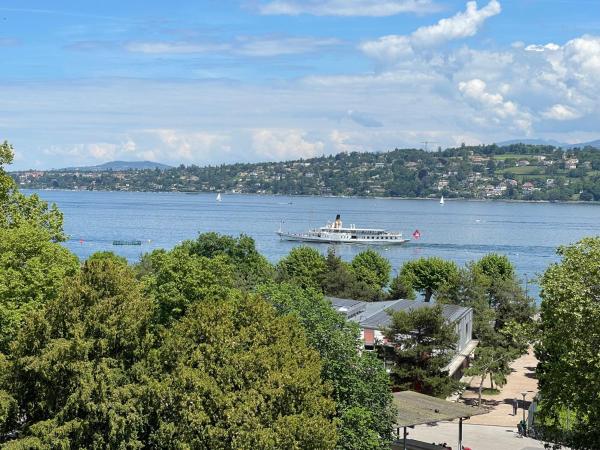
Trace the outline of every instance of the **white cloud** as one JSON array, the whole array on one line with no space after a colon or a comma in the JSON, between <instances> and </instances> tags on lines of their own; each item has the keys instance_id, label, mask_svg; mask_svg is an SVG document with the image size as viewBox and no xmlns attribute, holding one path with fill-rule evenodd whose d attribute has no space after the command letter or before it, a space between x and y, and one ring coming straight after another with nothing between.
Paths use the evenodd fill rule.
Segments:
<instances>
[{"instance_id":1,"label":"white cloud","mask_svg":"<svg viewBox=\"0 0 600 450\"><path fill-rule=\"evenodd\" d=\"M532 120L528 113L520 111L519 107L512 101L505 100L502 94L489 92L486 84L483 80L477 79L473 79L465 82L460 82L458 87L460 92L477 107L479 107L493 117L497 123L504 120L510 121L516 128L526 132L531 131Z\"/></svg>"},{"instance_id":2,"label":"white cloud","mask_svg":"<svg viewBox=\"0 0 600 450\"><path fill-rule=\"evenodd\" d=\"M164 42L159 41L155 42L130 42L124 45L126 50L133 53L158 54L187 54L210 53L229 50L230 46L226 44L214 44L183 42Z\"/></svg>"},{"instance_id":3,"label":"white cloud","mask_svg":"<svg viewBox=\"0 0 600 450\"><path fill-rule=\"evenodd\" d=\"M322 154L325 146L323 142L319 140L312 140L307 139L307 133L301 130L295 129L280 130L261 129L252 131L252 146L256 154L270 159L277 160L314 157Z\"/></svg>"},{"instance_id":4,"label":"white cloud","mask_svg":"<svg viewBox=\"0 0 600 450\"><path fill-rule=\"evenodd\" d=\"M171 42L165 41L131 42L124 45L128 52L153 55L202 54L225 54L258 57L271 57L275 56L308 53L321 50L339 45L342 41L332 38L322 38L278 36L239 36L229 42L215 43L206 43L190 41Z\"/></svg>"},{"instance_id":5,"label":"white cloud","mask_svg":"<svg viewBox=\"0 0 600 450\"><path fill-rule=\"evenodd\" d=\"M161 155L163 159L193 161L205 158L209 153L218 153L221 157L225 153L229 152L231 148L228 143L228 137L220 134L204 132L189 132L173 129L156 129L152 130L146 130L148 133L156 135L167 148L162 152L153 151L154 155Z\"/></svg>"},{"instance_id":6,"label":"white cloud","mask_svg":"<svg viewBox=\"0 0 600 450\"><path fill-rule=\"evenodd\" d=\"M305 37L278 37L274 36L261 38L251 37L241 37L237 39L236 48L232 52L243 55L258 57L268 57L282 55L300 54L323 50L340 44L341 40L330 38L322 38L324 39Z\"/></svg>"},{"instance_id":7,"label":"white cloud","mask_svg":"<svg viewBox=\"0 0 600 450\"><path fill-rule=\"evenodd\" d=\"M501 12L501 4L496 0L492 0L484 7L479 9L475 1L468 2L465 11L448 18L441 19L437 24L419 28L409 35L392 35L384 36L376 40L364 42L360 47L363 52L373 58L383 61L392 62L411 54L419 50L434 47L446 42L464 38L474 36L488 18L495 16Z\"/></svg>"},{"instance_id":8,"label":"white cloud","mask_svg":"<svg viewBox=\"0 0 600 450\"><path fill-rule=\"evenodd\" d=\"M529 45L524 48L527 51L535 52L554 51L561 49L559 48L561 47L556 44L552 43L550 43L543 45L539 45L533 44ZM519 47L514 47L517 48L521 48Z\"/></svg>"},{"instance_id":9,"label":"white cloud","mask_svg":"<svg viewBox=\"0 0 600 450\"><path fill-rule=\"evenodd\" d=\"M556 104L542 113L542 116L548 119L555 120L564 121L578 119L581 115L578 111L568 106L560 104Z\"/></svg>"},{"instance_id":10,"label":"white cloud","mask_svg":"<svg viewBox=\"0 0 600 450\"><path fill-rule=\"evenodd\" d=\"M430 0L273 0L263 4L259 8L261 13L267 15L293 15L308 14L320 16L360 16L381 17L394 15L408 12L417 13L432 12L439 8Z\"/></svg>"},{"instance_id":11,"label":"white cloud","mask_svg":"<svg viewBox=\"0 0 600 450\"><path fill-rule=\"evenodd\" d=\"M99 160L107 160L114 159L118 149L118 147L116 144L104 143L97 143L93 144L89 144L87 147L87 150L92 157Z\"/></svg>"}]
</instances>

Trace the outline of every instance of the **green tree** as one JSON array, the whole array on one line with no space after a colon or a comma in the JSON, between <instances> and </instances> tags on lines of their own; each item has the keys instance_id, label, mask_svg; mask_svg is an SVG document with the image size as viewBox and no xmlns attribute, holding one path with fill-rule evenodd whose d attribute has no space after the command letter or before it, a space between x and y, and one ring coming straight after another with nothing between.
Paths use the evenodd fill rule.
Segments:
<instances>
[{"instance_id":1,"label":"green tree","mask_svg":"<svg viewBox=\"0 0 600 450\"><path fill-rule=\"evenodd\" d=\"M202 302L191 306L187 315L170 330L156 357L156 363L151 365L152 379L147 399L153 413L152 433L149 438L150 445L157 448L238 449L295 449L312 448L333 449L336 443L336 428L333 419L334 403L329 396L330 388L320 380L321 363L318 353L308 347L305 333L293 316L278 317L273 308L258 296L238 295L217 302Z\"/></svg>"},{"instance_id":2,"label":"green tree","mask_svg":"<svg viewBox=\"0 0 600 450\"><path fill-rule=\"evenodd\" d=\"M494 347L501 344L501 337L496 330L496 311L490 306L487 292L488 280L478 271L472 269L472 265L469 265L465 268L460 269L455 282L450 284L445 284L438 289L436 296L436 302L446 304L453 304L473 309L473 338L480 341L480 346L489 346Z\"/></svg>"},{"instance_id":3,"label":"green tree","mask_svg":"<svg viewBox=\"0 0 600 450\"><path fill-rule=\"evenodd\" d=\"M189 242L189 250L191 254L211 258L219 256L226 256L230 262L235 271L236 286L243 289L251 289L258 285L274 278L274 269L267 259L257 251L254 240L250 237L243 234L236 238L212 232L200 234L196 240Z\"/></svg>"},{"instance_id":4,"label":"green tree","mask_svg":"<svg viewBox=\"0 0 600 450\"><path fill-rule=\"evenodd\" d=\"M390 286L390 289L387 296L391 299L415 299L415 293L411 285L405 280L400 277L401 276L397 276L392 279Z\"/></svg>"},{"instance_id":5,"label":"green tree","mask_svg":"<svg viewBox=\"0 0 600 450\"><path fill-rule=\"evenodd\" d=\"M477 270L490 279L509 280L513 279L515 275L514 267L507 256L494 253L489 253L473 264L473 269Z\"/></svg>"},{"instance_id":6,"label":"green tree","mask_svg":"<svg viewBox=\"0 0 600 450\"><path fill-rule=\"evenodd\" d=\"M191 304L201 301L216 298L220 298L232 289L234 285L234 269L230 263L230 259L224 255L219 255L212 258L197 255L190 252L189 243L183 243L170 251L156 250L142 257L138 271L146 287L145 291L157 299L159 307L157 311L159 323L166 324L183 316Z\"/></svg>"},{"instance_id":7,"label":"green tree","mask_svg":"<svg viewBox=\"0 0 600 450\"><path fill-rule=\"evenodd\" d=\"M361 252L353 258L351 265L357 275L360 282L361 276L365 276L369 280L369 284L372 284L374 288L381 292L388 284L390 280L391 265L388 260L372 249L369 249Z\"/></svg>"},{"instance_id":8,"label":"green tree","mask_svg":"<svg viewBox=\"0 0 600 450\"><path fill-rule=\"evenodd\" d=\"M277 266L278 279L284 281L289 281L298 285L304 288L319 288L322 284L327 266L325 257L317 250L311 247L304 246L300 246L292 249L288 255L280 260Z\"/></svg>"},{"instance_id":9,"label":"green tree","mask_svg":"<svg viewBox=\"0 0 600 450\"><path fill-rule=\"evenodd\" d=\"M503 347L497 347L481 346L476 349L475 357L471 366L465 370L465 375L472 376L476 376L480 377L480 382L478 388L478 405L481 405L483 384L489 374L490 379L490 386L493 390L495 384L500 387L504 385L511 370L509 363L519 355L514 352Z\"/></svg>"},{"instance_id":10,"label":"green tree","mask_svg":"<svg viewBox=\"0 0 600 450\"><path fill-rule=\"evenodd\" d=\"M572 246L559 247L558 252L562 259L560 263L551 265L542 277L541 286L541 321L536 348L536 355L539 361L537 372L541 397L541 413L545 422L555 431L561 432L561 415L570 410L575 420L571 432L572 442L566 443L575 448L600 448L600 399L598 395L600 383L600 339L600 259L600 238L585 238Z\"/></svg>"},{"instance_id":11,"label":"green tree","mask_svg":"<svg viewBox=\"0 0 600 450\"><path fill-rule=\"evenodd\" d=\"M79 267L79 262L75 256L59 244L52 242L50 233L47 229L24 223L18 226L9 228L0 228L0 352L8 352L10 343L14 338L24 316L29 312L42 307L44 303L54 300L58 295L63 284L64 279L75 274Z\"/></svg>"},{"instance_id":12,"label":"green tree","mask_svg":"<svg viewBox=\"0 0 600 450\"><path fill-rule=\"evenodd\" d=\"M309 345L320 353L323 364L322 378L331 384L333 389L333 397L336 403L336 417L341 420L339 429L340 439L338 447L344 449L389 448L390 435L394 418L394 414L388 376L380 360L372 353L358 351L361 345L358 326L333 309L330 303L316 290L306 290L289 283L265 285L260 290L261 294L272 303L281 315L291 315L296 317L302 325L307 335ZM376 446L371 446L371 442L377 442ZM356 436L363 436L358 441Z\"/></svg>"},{"instance_id":13,"label":"green tree","mask_svg":"<svg viewBox=\"0 0 600 450\"><path fill-rule=\"evenodd\" d=\"M399 276L403 282L424 295L424 301L429 302L434 292L442 286L446 284L454 283L458 275L458 267L453 261L449 261L436 257L422 258L406 262L401 269Z\"/></svg>"},{"instance_id":14,"label":"green tree","mask_svg":"<svg viewBox=\"0 0 600 450\"><path fill-rule=\"evenodd\" d=\"M392 314L392 322L389 328L385 331L385 335L392 347L386 347L387 352L393 350L391 356L395 363L391 376L396 388L403 390L414 390L429 395L441 397L446 397L458 388L458 383L443 370L451 360L455 350L457 341L454 325L449 323L444 319L441 305L417 308L407 311L397 311Z\"/></svg>"},{"instance_id":15,"label":"green tree","mask_svg":"<svg viewBox=\"0 0 600 450\"><path fill-rule=\"evenodd\" d=\"M133 273L126 264L113 258L99 258L86 262L80 273L68 280L61 295L29 315L12 346L1 388L5 396L9 394L16 406L16 416L10 417L2 424L5 429L10 428L13 441L5 448L117 448L127 443L128 448L141 447L145 430L145 415L139 399L140 386L136 382L138 365L154 342L151 328L155 302L143 296Z\"/></svg>"},{"instance_id":16,"label":"green tree","mask_svg":"<svg viewBox=\"0 0 600 450\"><path fill-rule=\"evenodd\" d=\"M37 195L26 196L19 192L12 178L6 173L4 166L12 163L14 153L12 147L8 142L4 141L0 146L0 229L14 228L27 224L43 228L47 230L52 240L57 242L67 240L63 230L63 218L62 214L54 204L49 208L47 202L42 201Z\"/></svg>"}]
</instances>

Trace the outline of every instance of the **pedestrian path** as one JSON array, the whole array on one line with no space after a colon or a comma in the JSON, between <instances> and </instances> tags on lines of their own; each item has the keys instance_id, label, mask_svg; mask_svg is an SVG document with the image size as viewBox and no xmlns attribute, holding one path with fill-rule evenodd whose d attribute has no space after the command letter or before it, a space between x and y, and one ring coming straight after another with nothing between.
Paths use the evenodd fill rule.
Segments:
<instances>
[{"instance_id":1,"label":"pedestrian path","mask_svg":"<svg viewBox=\"0 0 600 450\"><path fill-rule=\"evenodd\" d=\"M491 408L490 413L469 419L469 424L490 425L509 427L515 427L522 418L523 405L527 410L538 388L538 384L534 374L537 361L531 347L528 352L511 364L512 373L508 377L507 382L496 395L482 395L482 405ZM460 398L467 403L476 404L478 396L478 388L480 381L480 377L473 377L468 388ZM518 408L517 416L513 415L513 402L516 397L518 401ZM484 382L484 387L490 387L489 379ZM524 404L522 392L526 392L526 400Z\"/></svg>"},{"instance_id":2,"label":"pedestrian path","mask_svg":"<svg viewBox=\"0 0 600 450\"><path fill-rule=\"evenodd\" d=\"M463 426L463 446L476 450L531 450L544 449L544 444L533 439L520 437L516 431L516 428L495 426L477 425L466 423ZM421 425L409 430L409 438L426 442L439 444L445 443L454 450L458 448L458 422L441 422L435 425Z\"/></svg>"}]
</instances>

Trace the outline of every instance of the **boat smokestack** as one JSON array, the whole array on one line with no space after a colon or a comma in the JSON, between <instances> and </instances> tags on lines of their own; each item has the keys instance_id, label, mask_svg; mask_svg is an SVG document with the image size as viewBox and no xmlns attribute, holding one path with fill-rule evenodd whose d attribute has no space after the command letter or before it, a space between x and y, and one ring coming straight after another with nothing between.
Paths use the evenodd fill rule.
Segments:
<instances>
[{"instance_id":1,"label":"boat smokestack","mask_svg":"<svg viewBox=\"0 0 600 450\"><path fill-rule=\"evenodd\" d=\"M342 223L340 214L337 214L336 217L334 226L336 229L340 229L342 227Z\"/></svg>"}]
</instances>

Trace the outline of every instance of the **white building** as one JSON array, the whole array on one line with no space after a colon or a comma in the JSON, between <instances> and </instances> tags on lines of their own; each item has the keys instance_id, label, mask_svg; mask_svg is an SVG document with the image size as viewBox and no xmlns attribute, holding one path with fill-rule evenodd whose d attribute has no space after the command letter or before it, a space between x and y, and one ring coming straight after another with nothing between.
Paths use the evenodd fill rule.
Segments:
<instances>
[{"instance_id":1,"label":"white building","mask_svg":"<svg viewBox=\"0 0 600 450\"><path fill-rule=\"evenodd\" d=\"M332 305L337 311L345 315L347 319L358 323L365 350L372 350L376 344L387 345L387 340L384 335L384 330L391 325L391 313L399 311L408 311L420 308L429 308L435 306L435 303L409 300L397 300L377 302L367 302L329 297ZM469 360L479 341L472 339L473 317L473 309L455 305L442 305L443 316L449 323L453 323L458 337L455 356L446 368L450 376L460 377L462 370L468 366Z\"/></svg>"}]
</instances>

